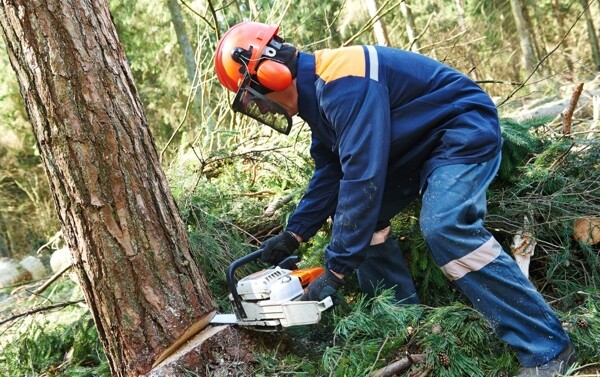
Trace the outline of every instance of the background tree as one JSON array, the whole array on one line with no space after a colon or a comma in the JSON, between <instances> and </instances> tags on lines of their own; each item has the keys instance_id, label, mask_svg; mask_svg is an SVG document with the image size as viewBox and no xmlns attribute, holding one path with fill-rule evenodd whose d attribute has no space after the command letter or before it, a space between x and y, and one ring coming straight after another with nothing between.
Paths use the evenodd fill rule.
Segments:
<instances>
[{"instance_id":1,"label":"background tree","mask_svg":"<svg viewBox=\"0 0 600 377\"><path fill-rule=\"evenodd\" d=\"M583 9L586 22L587 29L590 46L592 54L593 61L595 65L596 70L600 71L600 46L593 21L593 19L589 7L588 0L580 0L580 3Z\"/></svg>"},{"instance_id":2,"label":"background tree","mask_svg":"<svg viewBox=\"0 0 600 377\"><path fill-rule=\"evenodd\" d=\"M11 63L16 73L63 230L74 258L76 271L114 375L138 375L148 372L154 361L193 325L214 310L215 304L204 280L193 259L184 226L162 170L135 86L105 1L74 3L53 0L35 2L2 0L0 4L0 20Z\"/></svg>"},{"instance_id":3,"label":"background tree","mask_svg":"<svg viewBox=\"0 0 600 377\"><path fill-rule=\"evenodd\" d=\"M406 1L402 1L399 6L400 6L400 10L404 20L408 38L408 43L409 49L415 52L419 52L420 48L420 43L418 39L418 33L416 28L413 14L411 8L410 4Z\"/></svg>"},{"instance_id":4,"label":"background tree","mask_svg":"<svg viewBox=\"0 0 600 377\"><path fill-rule=\"evenodd\" d=\"M389 45L389 40L386 23L381 19L379 14L380 8L377 0L367 0L366 4L369 14L372 19L376 20L373 25L373 30L377 44L387 46Z\"/></svg>"},{"instance_id":5,"label":"background tree","mask_svg":"<svg viewBox=\"0 0 600 377\"><path fill-rule=\"evenodd\" d=\"M197 65L193 48L188 35L183 15L178 0L168 0L167 3L168 8L171 15L171 20L176 33L178 42L185 64L188 79L190 87L190 96L193 102L193 107L198 118L202 113L202 100L200 88L198 83L199 77L197 77Z\"/></svg>"},{"instance_id":6,"label":"background tree","mask_svg":"<svg viewBox=\"0 0 600 377\"><path fill-rule=\"evenodd\" d=\"M522 10L523 6L524 6L521 0L510 0L510 3L514 20L516 25L519 40L521 48L521 55L522 67L525 71L525 76L533 72L536 66L536 62L534 50L527 27L527 23Z\"/></svg>"},{"instance_id":7,"label":"background tree","mask_svg":"<svg viewBox=\"0 0 600 377\"><path fill-rule=\"evenodd\" d=\"M454 2L456 10L457 18L458 23L461 29L461 30L465 31L467 30L467 26L466 22L464 5L462 0L455 0Z\"/></svg>"},{"instance_id":8,"label":"background tree","mask_svg":"<svg viewBox=\"0 0 600 377\"><path fill-rule=\"evenodd\" d=\"M562 12L561 6L559 0L552 0L552 8L554 16L554 21L557 26L558 34L560 36L566 35L565 18ZM566 40L563 46L563 51L564 51L562 55L564 59L566 65L569 72L573 72L574 65L571 57L569 52L571 48L569 42Z\"/></svg>"}]
</instances>

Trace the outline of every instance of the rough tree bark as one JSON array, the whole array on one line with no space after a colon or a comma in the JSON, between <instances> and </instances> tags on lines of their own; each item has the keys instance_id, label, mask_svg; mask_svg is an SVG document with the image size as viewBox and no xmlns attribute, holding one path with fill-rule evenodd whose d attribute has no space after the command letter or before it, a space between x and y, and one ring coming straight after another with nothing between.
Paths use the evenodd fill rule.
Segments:
<instances>
[{"instance_id":1,"label":"rough tree bark","mask_svg":"<svg viewBox=\"0 0 600 377\"><path fill-rule=\"evenodd\" d=\"M206 282L194 261L185 229L158 159L157 153L132 76L105 1L97 0L68 1L60 0L0 0L0 23L12 66L16 73L65 236L74 258L74 266L106 352L113 376L136 376L148 372L157 358L191 328L206 321L217 307Z\"/></svg>"}]
</instances>

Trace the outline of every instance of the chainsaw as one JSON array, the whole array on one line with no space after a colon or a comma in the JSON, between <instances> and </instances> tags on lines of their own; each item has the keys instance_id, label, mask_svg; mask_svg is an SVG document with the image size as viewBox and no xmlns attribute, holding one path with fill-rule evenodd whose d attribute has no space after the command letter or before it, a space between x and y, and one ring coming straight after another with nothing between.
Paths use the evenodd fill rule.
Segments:
<instances>
[{"instance_id":1,"label":"chainsaw","mask_svg":"<svg viewBox=\"0 0 600 377\"><path fill-rule=\"evenodd\" d=\"M332 298L328 297L321 301L299 301L306 287L324 271L322 267L315 268L297 269L296 264L300 257L294 256L289 257L278 265L256 272L237 281L235 273L238 268L260 258L263 250L259 249L231 263L227 271L227 281L230 292L229 297L234 313L230 314L216 314L210 322L212 324L225 324L241 326L255 330L271 332L280 331L285 327L314 324L320 321L322 312L333 306Z\"/></svg>"}]
</instances>

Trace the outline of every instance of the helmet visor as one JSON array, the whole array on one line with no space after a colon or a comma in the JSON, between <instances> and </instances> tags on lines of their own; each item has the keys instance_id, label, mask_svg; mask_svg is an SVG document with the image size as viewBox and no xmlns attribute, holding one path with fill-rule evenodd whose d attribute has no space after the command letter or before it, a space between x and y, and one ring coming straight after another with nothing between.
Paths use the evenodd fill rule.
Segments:
<instances>
[{"instance_id":1,"label":"helmet visor","mask_svg":"<svg viewBox=\"0 0 600 377\"><path fill-rule=\"evenodd\" d=\"M250 87L251 77L247 75L236 95L232 105L233 110L244 114L270 127L279 132L287 135L291 131L292 123L292 119L284 108L275 102L266 97L258 91Z\"/></svg>"}]
</instances>

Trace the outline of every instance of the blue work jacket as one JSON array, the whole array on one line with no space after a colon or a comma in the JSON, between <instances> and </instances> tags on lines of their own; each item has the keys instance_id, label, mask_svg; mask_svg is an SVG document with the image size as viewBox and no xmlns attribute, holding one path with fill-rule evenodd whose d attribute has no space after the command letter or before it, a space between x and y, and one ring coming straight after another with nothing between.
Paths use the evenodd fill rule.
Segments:
<instances>
[{"instance_id":1,"label":"blue work jacket","mask_svg":"<svg viewBox=\"0 0 600 377\"><path fill-rule=\"evenodd\" d=\"M393 48L378 46L353 46L336 49L321 50L311 54L299 52L297 81L299 116L309 124L312 133L311 154L315 163L315 170L304 195L288 221L286 229L302 236L304 240L310 239L330 216L334 217L331 239L325 251L326 266L333 271L344 274L351 273L363 261L378 219L385 189L392 182L397 186L416 177L422 189L430 172L440 165L484 162L495 156L500 150L502 141L496 107L488 95L467 76L437 61L422 55Z\"/></svg>"}]
</instances>

